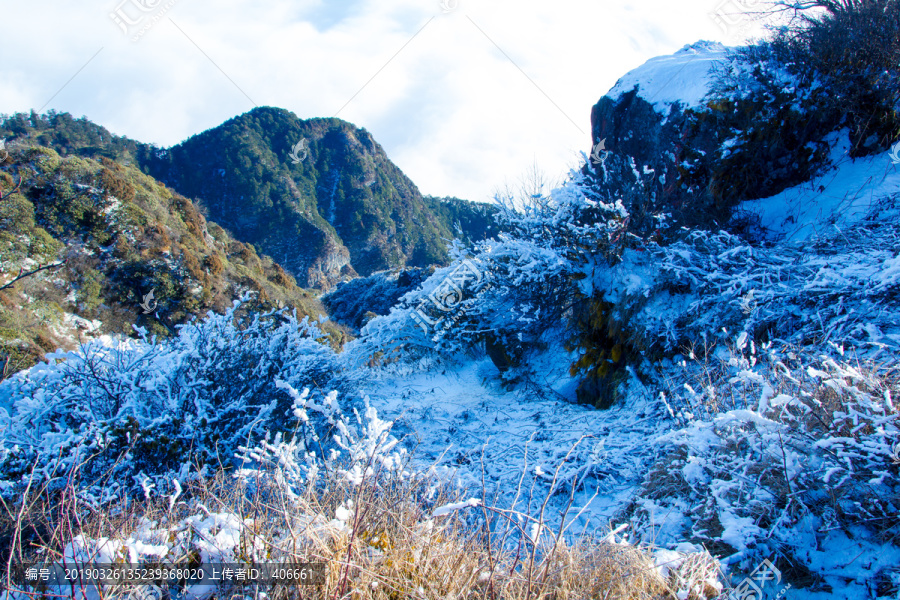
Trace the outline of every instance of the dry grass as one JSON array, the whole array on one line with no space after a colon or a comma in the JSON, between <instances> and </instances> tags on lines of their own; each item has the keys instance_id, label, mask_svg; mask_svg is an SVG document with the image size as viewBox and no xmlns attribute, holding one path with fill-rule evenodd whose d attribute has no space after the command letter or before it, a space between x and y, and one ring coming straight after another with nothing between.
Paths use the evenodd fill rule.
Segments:
<instances>
[{"instance_id":1,"label":"dry grass","mask_svg":"<svg viewBox=\"0 0 900 600\"><path fill-rule=\"evenodd\" d=\"M165 560L185 566L199 557L190 542L199 534L183 524L190 515L233 514L245 521L238 543L231 550L235 562L323 562L327 565L325 585L310 587L276 586L266 590L267 598L392 599L616 599L673 599L679 589L694 589L689 598L715 597L717 590L702 582L715 578L717 563L706 554L690 557L664 578L654 564L650 548L615 542L615 536L597 536L567 543L533 545L526 543L506 544L487 534L480 518L495 509L474 506L434 518L433 508L460 499L426 478L369 477L357 486L324 477L320 484L298 494L273 483L274 478L264 475L242 481L222 470L210 477L195 477L175 503L164 497L137 502L123 499L98 508L78 499L72 482L55 495L44 490L31 490L15 503L5 503L0 532L11 551L2 558L23 561L40 556L58 559L66 543L79 534L94 540L105 538L129 543L129 536L141 537L148 542L168 542L171 548ZM102 592L101 598L125 598L133 591L124 586ZM331 520L340 507L350 508L344 526ZM146 538L148 519L166 540ZM232 598L235 590L221 589L214 597Z\"/></svg>"}]
</instances>

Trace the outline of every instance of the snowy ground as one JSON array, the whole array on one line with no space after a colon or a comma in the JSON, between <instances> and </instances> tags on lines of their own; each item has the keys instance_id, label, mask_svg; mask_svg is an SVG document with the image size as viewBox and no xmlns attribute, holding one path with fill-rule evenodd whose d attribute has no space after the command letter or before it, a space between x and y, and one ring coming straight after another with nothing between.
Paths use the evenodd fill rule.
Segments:
<instances>
[{"instance_id":1,"label":"snowy ground","mask_svg":"<svg viewBox=\"0 0 900 600\"><path fill-rule=\"evenodd\" d=\"M498 382L498 374L489 359L466 363L456 368L415 373L373 374L364 390L382 417L396 421L394 432L416 442L420 466L443 465L443 475L455 475L467 497L479 498L494 506L509 507L520 486L523 492L517 508L528 514L537 515L556 470L574 445L581 440L572 460L560 471L586 477L566 517L567 532L574 537L583 533L604 536L614 529L621 538L637 537L614 518L639 494L641 482L668 446L658 438L678 428L653 390L634 384L624 404L604 411L572 403L566 396L573 383L567 376L547 377L545 390L519 388L506 391ZM869 539L861 531L851 536L837 528L830 532L814 530L802 544L808 546L807 563L832 587L830 592L790 589L785 594L792 599L815 600L834 597L860 599L875 597L865 583L874 573L900 561L900 550ZM655 539L640 531L641 538L662 547L688 552L701 549L672 536L678 529L676 521L692 518L690 506L678 514L660 514ZM545 516L551 534L556 532L570 495L568 485L552 497ZM544 358L548 371L559 370L566 356L549 354ZM745 569L731 567L737 583ZM528 497L532 482L536 482L530 503ZM666 550L660 550L657 558L665 556ZM524 484L518 485L524 469Z\"/></svg>"},{"instance_id":2,"label":"snowy ground","mask_svg":"<svg viewBox=\"0 0 900 600\"><path fill-rule=\"evenodd\" d=\"M611 526L610 520L633 498L651 464L658 458L658 447L647 442L673 425L665 418L662 405L647 399L653 395L636 393L626 405L603 411L572 403L568 397L574 384L566 375L548 376L539 389L527 385L504 391L495 368L488 359L464 364L455 370L407 374L383 375L364 388L382 418L395 420L395 435L406 435L416 446L422 466L436 463L454 472L458 481L472 493L482 491L482 468L489 502L508 507L525 471L520 510L536 514L552 482L556 468L572 455L558 475L564 481L548 507L546 518L552 529L559 525L561 510L568 504L571 480L584 481L584 486L577 492L566 522L570 532L606 534ZM566 356L547 357L546 373L566 367ZM528 496L533 481L536 486L529 507Z\"/></svg>"}]
</instances>

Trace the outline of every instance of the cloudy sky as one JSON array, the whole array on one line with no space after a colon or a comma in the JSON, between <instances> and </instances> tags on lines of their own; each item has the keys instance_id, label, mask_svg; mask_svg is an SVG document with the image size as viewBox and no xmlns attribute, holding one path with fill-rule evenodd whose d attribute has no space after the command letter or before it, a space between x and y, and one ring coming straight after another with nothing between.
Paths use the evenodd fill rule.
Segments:
<instances>
[{"instance_id":1,"label":"cloudy sky","mask_svg":"<svg viewBox=\"0 0 900 600\"><path fill-rule=\"evenodd\" d=\"M1 0L4 25L3 59L0 63L0 113L53 109L87 117L118 134L167 147L255 107L267 105L287 108L302 118L337 116L369 130L423 193L487 201L498 187L515 182L533 163L555 178L580 163L580 152L590 151L590 108L623 74L648 59L702 39L735 45L759 30L739 17L740 2L753 6L761 0L561 0L557 2L530 0L219 0L214 2L195 0Z\"/></svg>"}]
</instances>

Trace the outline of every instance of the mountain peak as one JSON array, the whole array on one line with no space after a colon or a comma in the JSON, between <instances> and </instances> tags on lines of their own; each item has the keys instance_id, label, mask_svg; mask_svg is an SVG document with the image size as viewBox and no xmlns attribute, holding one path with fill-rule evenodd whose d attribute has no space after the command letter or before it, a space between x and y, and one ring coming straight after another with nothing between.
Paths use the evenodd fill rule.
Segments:
<instances>
[{"instance_id":1,"label":"mountain peak","mask_svg":"<svg viewBox=\"0 0 900 600\"><path fill-rule=\"evenodd\" d=\"M417 187L390 159L369 131L337 118L301 119L286 109L265 106L254 109L193 137L146 162L146 167L154 175L187 196L200 200L214 221L276 260L304 286L328 289L346 277L401 267L440 264L447 262L446 240L454 238L453 223L446 222L423 198Z\"/></svg>"}]
</instances>

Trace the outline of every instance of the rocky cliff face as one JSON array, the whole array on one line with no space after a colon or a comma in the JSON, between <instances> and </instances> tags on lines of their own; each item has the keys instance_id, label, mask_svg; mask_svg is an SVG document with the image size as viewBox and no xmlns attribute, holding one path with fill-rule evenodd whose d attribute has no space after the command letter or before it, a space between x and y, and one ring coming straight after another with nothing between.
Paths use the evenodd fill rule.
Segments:
<instances>
[{"instance_id":1,"label":"rocky cliff face","mask_svg":"<svg viewBox=\"0 0 900 600\"><path fill-rule=\"evenodd\" d=\"M705 110L704 97L709 90L711 71L727 58L725 46L716 43L700 42L684 48L674 55L655 58L619 80L615 87L591 109L591 126L593 151L585 169L593 187L602 197L623 199L631 215L633 229L645 235L654 232L661 224L650 216L661 213L670 213L669 224L689 226L727 217L710 193L702 171L697 171L694 161L717 152L719 141L707 126L697 120L697 113Z\"/></svg>"},{"instance_id":2,"label":"rocky cliff face","mask_svg":"<svg viewBox=\"0 0 900 600\"><path fill-rule=\"evenodd\" d=\"M306 270L306 279L308 287L323 289L327 289L333 286L335 282L348 280L358 275L350 263L350 251L338 241L329 239L318 256L312 257L311 264Z\"/></svg>"},{"instance_id":3,"label":"rocky cliff face","mask_svg":"<svg viewBox=\"0 0 900 600\"><path fill-rule=\"evenodd\" d=\"M689 228L725 229L759 235L758 225L742 207L743 202L774 196L833 167L836 156L843 156L839 146L847 128L842 116L829 109L829 91L821 85L812 85L788 67L769 47L726 48L718 43L698 42L668 56L654 58L626 75L593 107L591 120L594 151L584 170L592 187L601 199L622 199L631 216L630 230L642 237ZM862 140L849 151L861 157L880 148L866 146Z\"/></svg>"}]
</instances>

